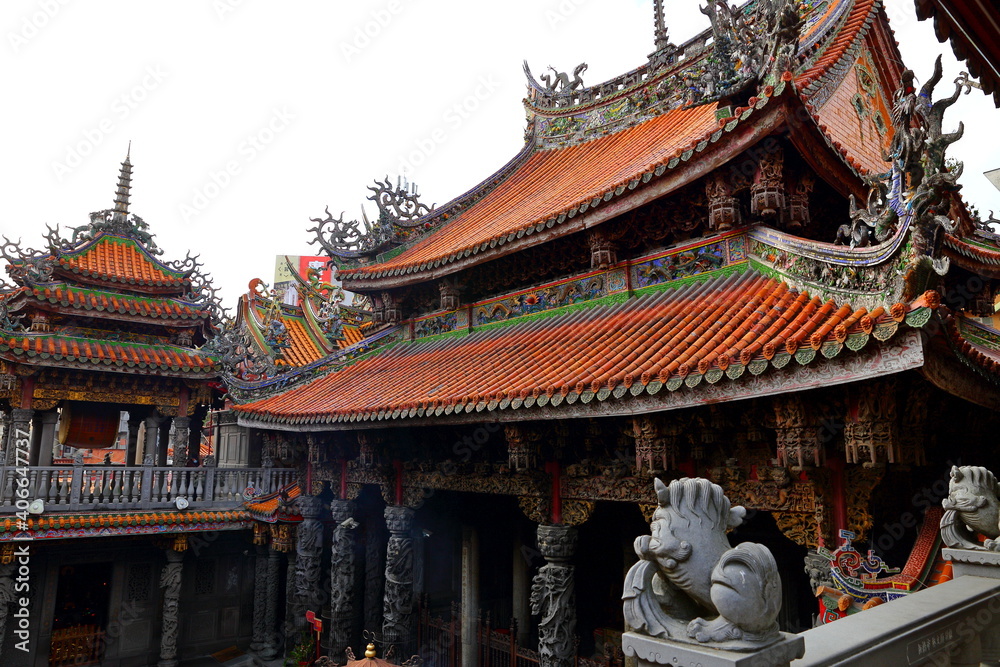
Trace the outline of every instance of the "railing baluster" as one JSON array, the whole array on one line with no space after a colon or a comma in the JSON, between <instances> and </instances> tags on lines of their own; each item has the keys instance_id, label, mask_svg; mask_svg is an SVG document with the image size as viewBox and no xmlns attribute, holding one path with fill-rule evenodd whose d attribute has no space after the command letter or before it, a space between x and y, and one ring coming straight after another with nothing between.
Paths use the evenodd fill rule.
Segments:
<instances>
[{"instance_id":1,"label":"railing baluster","mask_svg":"<svg viewBox=\"0 0 1000 667\"><path fill-rule=\"evenodd\" d=\"M59 479L60 485L58 503L65 505L70 502L70 485L72 478L72 470L59 470Z\"/></svg>"},{"instance_id":2,"label":"railing baluster","mask_svg":"<svg viewBox=\"0 0 1000 667\"><path fill-rule=\"evenodd\" d=\"M109 498L109 503L119 504L123 501L121 495L123 486L122 471L113 469L108 471L111 478Z\"/></svg>"},{"instance_id":3,"label":"railing baluster","mask_svg":"<svg viewBox=\"0 0 1000 667\"><path fill-rule=\"evenodd\" d=\"M58 502L59 484L58 470L49 471L49 485L46 493L45 502L54 504Z\"/></svg>"},{"instance_id":4,"label":"railing baluster","mask_svg":"<svg viewBox=\"0 0 1000 667\"><path fill-rule=\"evenodd\" d=\"M13 502L14 490L13 485L14 481L15 471L13 467L5 467L4 469L2 500L2 506L5 507L11 506Z\"/></svg>"}]
</instances>

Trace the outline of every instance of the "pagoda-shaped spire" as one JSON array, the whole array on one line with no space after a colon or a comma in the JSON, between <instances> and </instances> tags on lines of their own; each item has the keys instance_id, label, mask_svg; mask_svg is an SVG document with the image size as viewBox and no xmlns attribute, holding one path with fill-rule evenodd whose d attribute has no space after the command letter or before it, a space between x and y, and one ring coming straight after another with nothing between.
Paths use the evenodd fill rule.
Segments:
<instances>
[{"instance_id":1,"label":"pagoda-shaped spire","mask_svg":"<svg viewBox=\"0 0 1000 667\"><path fill-rule=\"evenodd\" d=\"M130 161L130 141L125 161L122 163L115 198L115 203L113 220L116 222L125 222L128 216L129 197L130 197L132 165Z\"/></svg>"},{"instance_id":2,"label":"pagoda-shaped spire","mask_svg":"<svg viewBox=\"0 0 1000 667\"><path fill-rule=\"evenodd\" d=\"M655 51L659 51L671 45L668 38L668 31L665 22L663 0L654 0L655 28L654 34L655 42Z\"/></svg>"}]
</instances>

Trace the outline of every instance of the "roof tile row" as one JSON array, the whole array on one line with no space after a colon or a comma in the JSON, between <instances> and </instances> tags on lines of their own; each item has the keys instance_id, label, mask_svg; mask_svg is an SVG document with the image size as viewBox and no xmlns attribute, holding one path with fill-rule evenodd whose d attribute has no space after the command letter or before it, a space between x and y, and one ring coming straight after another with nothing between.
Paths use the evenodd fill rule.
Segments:
<instances>
[{"instance_id":1,"label":"roof tile row","mask_svg":"<svg viewBox=\"0 0 1000 667\"><path fill-rule=\"evenodd\" d=\"M60 265L69 270L87 276L119 283L158 286L181 286L187 281L183 274L167 269L141 249L134 240L108 235L102 235L79 251L62 255L58 258Z\"/></svg>"},{"instance_id":2,"label":"roof tile row","mask_svg":"<svg viewBox=\"0 0 1000 667\"><path fill-rule=\"evenodd\" d=\"M177 300L139 297L132 295L81 289L64 285L33 287L32 292L36 298L69 307L159 318L186 319L206 317L207 312Z\"/></svg>"},{"instance_id":3,"label":"roof tile row","mask_svg":"<svg viewBox=\"0 0 1000 667\"><path fill-rule=\"evenodd\" d=\"M614 392L616 397L655 382L666 384L690 375L729 370L780 354L795 355L801 347L817 350L830 343L839 344L851 334L869 334L878 322L903 320L908 308L897 303L889 314L880 308L872 313L794 291L788 285L751 271L632 298L621 304L588 307L569 313L480 329L467 336L424 341L397 346L282 394L234 408L264 420L326 423L378 416L413 416L416 410L447 408L447 412L478 409L488 403L533 398L542 406L557 397Z\"/></svg>"},{"instance_id":4,"label":"roof tile row","mask_svg":"<svg viewBox=\"0 0 1000 667\"><path fill-rule=\"evenodd\" d=\"M64 336L57 334L26 334L0 338L0 354L22 361L26 358L40 357L79 362L87 362L107 366L178 371L211 372L215 366L214 360L194 350L163 345L150 345L113 341L101 341Z\"/></svg>"}]
</instances>

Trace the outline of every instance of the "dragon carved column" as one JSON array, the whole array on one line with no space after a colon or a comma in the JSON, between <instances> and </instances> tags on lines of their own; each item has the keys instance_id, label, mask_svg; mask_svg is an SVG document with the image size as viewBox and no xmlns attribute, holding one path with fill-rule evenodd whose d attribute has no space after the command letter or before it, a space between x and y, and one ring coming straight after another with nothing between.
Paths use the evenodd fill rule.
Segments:
<instances>
[{"instance_id":1,"label":"dragon carved column","mask_svg":"<svg viewBox=\"0 0 1000 667\"><path fill-rule=\"evenodd\" d=\"M390 506L385 508L385 518L387 527L390 532L387 549L383 611L383 641L387 644L396 645L401 654L406 654L413 631L413 621L414 593L413 587L414 573L414 563L413 540L410 536L415 510L405 507Z\"/></svg>"},{"instance_id":2,"label":"dragon carved column","mask_svg":"<svg viewBox=\"0 0 1000 667\"><path fill-rule=\"evenodd\" d=\"M0 656L2 656L2 649L6 635L6 626L9 613L9 604L15 601L13 576L15 567L14 563L0 565Z\"/></svg>"},{"instance_id":3,"label":"dragon carved column","mask_svg":"<svg viewBox=\"0 0 1000 667\"><path fill-rule=\"evenodd\" d=\"M577 532L575 528L562 525L540 525L537 530L538 547L547 563L540 568L533 581L531 595L531 610L533 615L541 616L539 623L539 664L543 667L570 667L574 664L576 617L574 575L574 567L570 561L577 545Z\"/></svg>"},{"instance_id":4,"label":"dragon carved column","mask_svg":"<svg viewBox=\"0 0 1000 667\"><path fill-rule=\"evenodd\" d=\"M173 431L171 435L173 452L173 465L176 467L186 467L189 457L188 447L190 438L190 418L183 416L173 417Z\"/></svg>"},{"instance_id":5,"label":"dragon carved column","mask_svg":"<svg viewBox=\"0 0 1000 667\"><path fill-rule=\"evenodd\" d=\"M293 550L286 552L286 574L285 601L284 638L286 651L295 645L299 627L304 624L304 614L299 613L300 606L297 604L296 595L297 550Z\"/></svg>"},{"instance_id":6,"label":"dragon carved column","mask_svg":"<svg viewBox=\"0 0 1000 667\"><path fill-rule=\"evenodd\" d=\"M278 602L280 567L281 554L272 544L267 552L265 577L266 581L265 586L264 621L265 632L263 644L261 648L260 657L266 660L274 659L277 655L281 641L281 637L278 627Z\"/></svg>"},{"instance_id":7,"label":"dragon carved column","mask_svg":"<svg viewBox=\"0 0 1000 667\"><path fill-rule=\"evenodd\" d=\"M179 627L179 600L181 587L184 552L171 549L166 552L167 562L164 566L161 574L160 587L164 589L164 593L160 656L157 667L176 667L179 663L177 656L177 639Z\"/></svg>"},{"instance_id":8,"label":"dragon carved column","mask_svg":"<svg viewBox=\"0 0 1000 667\"><path fill-rule=\"evenodd\" d=\"M5 461L8 466L28 465L29 451L27 446L18 447L18 442L26 442L29 437L35 412L33 409L24 409L16 408L11 411L11 419L9 423L10 431L5 452ZM19 448L23 453L19 462L18 458Z\"/></svg>"},{"instance_id":9,"label":"dragon carved column","mask_svg":"<svg viewBox=\"0 0 1000 667\"><path fill-rule=\"evenodd\" d=\"M331 550L331 587L329 647L328 655L341 656L349 646L355 621L355 612L353 601L355 574L355 539L352 531L359 524L351 517L352 503L346 500L334 500L331 504L331 511L334 525Z\"/></svg>"},{"instance_id":10,"label":"dragon carved column","mask_svg":"<svg viewBox=\"0 0 1000 667\"><path fill-rule=\"evenodd\" d=\"M323 529L319 516L322 511L322 502L314 496L300 496L297 501L303 520L298 529L297 534L294 598L289 607L296 612L294 618L294 627L299 630L305 627L305 611L310 610L318 613L322 604L321 596L320 576Z\"/></svg>"},{"instance_id":11,"label":"dragon carved column","mask_svg":"<svg viewBox=\"0 0 1000 667\"><path fill-rule=\"evenodd\" d=\"M257 654L261 654L267 645L268 628L266 623L267 593L267 562L268 549L265 544L257 544L255 549L254 598L252 624L252 637L250 647L250 651Z\"/></svg>"}]
</instances>

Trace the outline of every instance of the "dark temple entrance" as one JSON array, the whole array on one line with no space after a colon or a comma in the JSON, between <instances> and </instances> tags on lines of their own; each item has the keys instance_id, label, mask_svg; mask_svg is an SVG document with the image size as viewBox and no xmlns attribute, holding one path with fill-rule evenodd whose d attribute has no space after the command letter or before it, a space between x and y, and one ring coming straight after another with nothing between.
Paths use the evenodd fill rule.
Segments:
<instances>
[{"instance_id":1,"label":"dark temple entrance","mask_svg":"<svg viewBox=\"0 0 1000 667\"><path fill-rule=\"evenodd\" d=\"M108 619L113 563L106 562L62 566L59 573L49 664L54 667L66 665L100 665L103 641Z\"/></svg>"}]
</instances>

